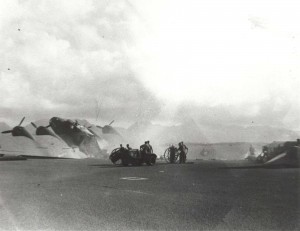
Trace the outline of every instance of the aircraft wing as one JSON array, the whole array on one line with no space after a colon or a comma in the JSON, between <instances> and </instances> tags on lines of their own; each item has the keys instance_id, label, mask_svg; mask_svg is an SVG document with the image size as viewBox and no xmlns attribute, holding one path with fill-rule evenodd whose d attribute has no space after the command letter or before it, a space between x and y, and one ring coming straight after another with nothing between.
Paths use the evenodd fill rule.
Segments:
<instances>
[{"instance_id":1,"label":"aircraft wing","mask_svg":"<svg viewBox=\"0 0 300 231\"><path fill-rule=\"evenodd\" d=\"M41 159L50 158L73 158L77 159L86 158L86 156L77 149L67 147L65 143L58 139L54 137L46 135L44 136L34 136L35 140L34 141L25 137L9 136L1 133L0 138L0 158L10 158L8 159L15 158L20 158L20 157L28 159L29 158L43 158Z\"/></svg>"},{"instance_id":2,"label":"aircraft wing","mask_svg":"<svg viewBox=\"0 0 300 231\"><path fill-rule=\"evenodd\" d=\"M0 161L4 161L17 160L26 160L26 158L21 156L23 155L21 154L24 154L24 152L19 150L7 150L0 148Z\"/></svg>"}]
</instances>

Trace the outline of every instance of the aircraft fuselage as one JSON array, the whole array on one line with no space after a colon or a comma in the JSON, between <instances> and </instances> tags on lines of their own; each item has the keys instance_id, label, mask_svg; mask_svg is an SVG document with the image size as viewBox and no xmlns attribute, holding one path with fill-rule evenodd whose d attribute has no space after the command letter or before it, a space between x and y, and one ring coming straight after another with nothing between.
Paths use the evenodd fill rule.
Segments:
<instances>
[{"instance_id":1,"label":"aircraft fuselage","mask_svg":"<svg viewBox=\"0 0 300 231\"><path fill-rule=\"evenodd\" d=\"M53 131L60 137L70 146L72 147L76 146L80 146L84 140L90 138L94 136L88 129L74 121L69 119L63 119L58 117L54 117L50 119L49 123Z\"/></svg>"}]
</instances>

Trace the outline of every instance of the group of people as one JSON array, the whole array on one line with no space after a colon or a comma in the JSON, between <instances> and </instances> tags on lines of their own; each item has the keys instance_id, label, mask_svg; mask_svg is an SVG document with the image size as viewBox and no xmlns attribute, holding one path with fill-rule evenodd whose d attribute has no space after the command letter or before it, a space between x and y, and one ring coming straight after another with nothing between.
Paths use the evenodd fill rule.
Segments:
<instances>
[{"instance_id":1,"label":"group of people","mask_svg":"<svg viewBox=\"0 0 300 231\"><path fill-rule=\"evenodd\" d=\"M126 146L126 147L125 149L121 143L120 146L121 151L122 150L126 149L127 150L132 150L132 149L129 145L128 143Z\"/></svg>"},{"instance_id":2,"label":"group of people","mask_svg":"<svg viewBox=\"0 0 300 231\"><path fill-rule=\"evenodd\" d=\"M176 153L180 154L179 155L179 163L185 163L186 161L186 157L188 150L187 146L183 143L183 141L179 143L178 144L178 148L173 145L172 144L169 148L169 152L170 156L169 155L170 160L169 158L170 163L174 163L176 158Z\"/></svg>"},{"instance_id":3,"label":"group of people","mask_svg":"<svg viewBox=\"0 0 300 231\"><path fill-rule=\"evenodd\" d=\"M140 148L141 153L147 154L151 154L153 153L153 149L151 145L150 146L150 141L145 141L144 144L141 145ZM124 146L123 148L123 146L121 143L120 145L120 150L132 150L132 149L128 143L125 148Z\"/></svg>"},{"instance_id":4,"label":"group of people","mask_svg":"<svg viewBox=\"0 0 300 231\"><path fill-rule=\"evenodd\" d=\"M170 163L174 163L175 162L176 154L177 152L179 155L179 163L185 163L186 161L186 157L188 150L187 146L181 141L182 142L178 143L178 147L176 147L173 145L172 144L169 148L170 154ZM150 141L145 141L140 147L140 151L141 157L145 157L145 155L149 154L153 154L153 149L151 145L150 146ZM121 143L120 145L120 150L124 150L128 151L132 150L132 149L128 143L125 148Z\"/></svg>"},{"instance_id":5,"label":"group of people","mask_svg":"<svg viewBox=\"0 0 300 231\"><path fill-rule=\"evenodd\" d=\"M150 141L145 141L143 145L140 146L141 153L142 152L146 154L151 154L153 153L153 149L151 145L150 146Z\"/></svg>"}]
</instances>

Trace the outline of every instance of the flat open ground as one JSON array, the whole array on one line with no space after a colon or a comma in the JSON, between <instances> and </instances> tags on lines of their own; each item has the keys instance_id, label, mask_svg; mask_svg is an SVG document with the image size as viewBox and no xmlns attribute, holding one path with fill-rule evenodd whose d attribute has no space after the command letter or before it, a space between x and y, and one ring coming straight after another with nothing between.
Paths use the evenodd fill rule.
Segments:
<instances>
[{"instance_id":1,"label":"flat open ground","mask_svg":"<svg viewBox=\"0 0 300 231\"><path fill-rule=\"evenodd\" d=\"M146 166L138 167L116 167L106 160L37 160L15 161L0 161L0 229L5 230L135 230L250 230L300 230L300 206L299 201L300 169L295 168L283 169L245 169L223 168L227 166L237 166L242 163L232 162L210 161L199 161L182 165L173 165L161 163L151 167Z\"/></svg>"}]
</instances>

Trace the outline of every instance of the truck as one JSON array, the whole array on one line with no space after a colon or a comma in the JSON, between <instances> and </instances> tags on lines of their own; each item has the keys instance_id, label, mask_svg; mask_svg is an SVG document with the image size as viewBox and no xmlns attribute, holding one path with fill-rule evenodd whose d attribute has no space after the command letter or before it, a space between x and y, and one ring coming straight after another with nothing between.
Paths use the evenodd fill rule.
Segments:
<instances>
[{"instance_id":1,"label":"truck","mask_svg":"<svg viewBox=\"0 0 300 231\"><path fill-rule=\"evenodd\" d=\"M156 163L157 155L153 153L149 154L140 149L130 149L130 150L123 148L115 148L111 153L109 157L113 164L117 164L120 160L121 164L121 165L126 166L130 165L137 166L143 165L144 163L149 166L153 166Z\"/></svg>"}]
</instances>

